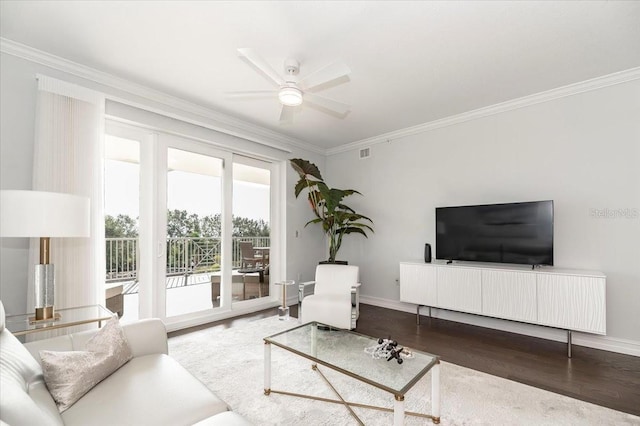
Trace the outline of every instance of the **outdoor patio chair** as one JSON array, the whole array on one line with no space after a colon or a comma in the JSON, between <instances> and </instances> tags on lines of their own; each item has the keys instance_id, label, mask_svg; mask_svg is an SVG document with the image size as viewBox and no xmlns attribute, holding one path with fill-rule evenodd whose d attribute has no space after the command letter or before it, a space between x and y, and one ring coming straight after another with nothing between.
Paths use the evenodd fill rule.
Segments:
<instances>
[{"instance_id":1,"label":"outdoor patio chair","mask_svg":"<svg viewBox=\"0 0 640 426\"><path fill-rule=\"evenodd\" d=\"M263 258L262 254L258 251L254 249L252 242L239 242L242 260L242 269L257 268L259 264L261 268L265 266L262 264Z\"/></svg>"}]
</instances>

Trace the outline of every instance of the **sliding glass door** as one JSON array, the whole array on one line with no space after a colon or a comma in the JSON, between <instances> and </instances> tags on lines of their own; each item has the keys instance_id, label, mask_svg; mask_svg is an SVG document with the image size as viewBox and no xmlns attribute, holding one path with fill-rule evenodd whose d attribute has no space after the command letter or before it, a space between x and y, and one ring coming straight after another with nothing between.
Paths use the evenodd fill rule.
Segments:
<instances>
[{"instance_id":1,"label":"sliding glass door","mask_svg":"<svg viewBox=\"0 0 640 426\"><path fill-rule=\"evenodd\" d=\"M231 270L231 261L224 250L232 244L228 241L230 210L224 200L232 198L228 188L232 170L225 170L231 163L231 155L198 142L170 135L159 135L158 166L164 169L162 191L158 191L158 210L166 213L162 219L165 224L159 235L164 243L164 261L159 263L158 267L164 278L157 291L164 294L164 318L189 318L198 313L230 305L225 299L225 274Z\"/></svg>"},{"instance_id":2,"label":"sliding glass door","mask_svg":"<svg viewBox=\"0 0 640 426\"><path fill-rule=\"evenodd\" d=\"M196 324L237 307L240 311L273 298L272 286L274 274L273 259L278 257L278 240L273 238L274 220L274 182L278 182L279 170L273 163L219 149L206 142L122 123L108 122L105 158L106 246L107 284L115 288L110 291L124 297L123 320L160 316L173 329ZM281 272L277 267L275 277Z\"/></svg>"},{"instance_id":3,"label":"sliding glass door","mask_svg":"<svg viewBox=\"0 0 640 426\"><path fill-rule=\"evenodd\" d=\"M219 294L212 294L211 287L212 277L220 277L222 255L222 174L224 162L222 158L175 148L167 148L167 168L166 287L166 316L171 317L205 310L215 306L220 306Z\"/></svg>"}]
</instances>

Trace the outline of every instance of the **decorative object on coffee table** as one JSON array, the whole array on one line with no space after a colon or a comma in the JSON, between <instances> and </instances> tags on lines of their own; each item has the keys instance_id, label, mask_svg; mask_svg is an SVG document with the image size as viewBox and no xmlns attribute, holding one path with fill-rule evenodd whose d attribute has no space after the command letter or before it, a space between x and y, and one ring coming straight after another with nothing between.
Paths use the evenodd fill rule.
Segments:
<instances>
[{"instance_id":1,"label":"decorative object on coffee table","mask_svg":"<svg viewBox=\"0 0 640 426\"><path fill-rule=\"evenodd\" d=\"M397 363L402 364L405 358L413 358L413 352L403 347L398 348L398 342L391 339L378 338L378 343L379 344L364 348L364 352L370 355L374 359L385 359L389 361L396 358Z\"/></svg>"}]
</instances>

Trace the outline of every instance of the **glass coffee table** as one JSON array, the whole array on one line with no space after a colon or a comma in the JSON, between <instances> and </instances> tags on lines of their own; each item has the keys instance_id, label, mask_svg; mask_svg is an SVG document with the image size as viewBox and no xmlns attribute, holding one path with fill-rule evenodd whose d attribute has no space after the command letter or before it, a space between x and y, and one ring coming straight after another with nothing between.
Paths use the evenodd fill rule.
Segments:
<instances>
[{"instance_id":1,"label":"glass coffee table","mask_svg":"<svg viewBox=\"0 0 640 426\"><path fill-rule=\"evenodd\" d=\"M274 393L295 396L342 404L346 407L359 423L363 424L351 407L370 408L394 413L394 425L404 425L405 414L429 418L436 424L440 422L440 392L439 378L440 360L438 356L412 350L413 357L399 364L394 360L374 359L363 350L378 344L377 339L347 330L318 330L317 323L313 322L264 338L264 359L265 365L264 390L265 396ZM312 361L312 368L319 373L337 395L338 400L323 398L271 389L271 344ZM391 393L394 397L393 409L345 401L317 367L318 364L339 372L352 378ZM405 394L430 371L432 375L431 396L432 414L405 412L404 405Z\"/></svg>"}]
</instances>

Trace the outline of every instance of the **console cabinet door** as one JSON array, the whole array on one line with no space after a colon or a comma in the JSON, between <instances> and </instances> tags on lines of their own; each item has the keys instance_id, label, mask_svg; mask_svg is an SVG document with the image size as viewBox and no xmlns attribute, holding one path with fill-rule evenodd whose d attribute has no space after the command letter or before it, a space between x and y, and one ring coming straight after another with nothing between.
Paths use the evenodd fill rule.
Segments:
<instances>
[{"instance_id":1,"label":"console cabinet door","mask_svg":"<svg viewBox=\"0 0 640 426\"><path fill-rule=\"evenodd\" d=\"M400 300L404 302L428 306L435 306L437 300L436 285L436 268L428 265L410 264L406 264L400 263Z\"/></svg>"},{"instance_id":2,"label":"console cabinet door","mask_svg":"<svg viewBox=\"0 0 640 426\"><path fill-rule=\"evenodd\" d=\"M539 274L537 278L538 306L538 324L561 328L600 334L606 334L606 299L605 278L582 276L543 274Z\"/></svg>"},{"instance_id":3,"label":"console cabinet door","mask_svg":"<svg viewBox=\"0 0 640 426\"><path fill-rule=\"evenodd\" d=\"M443 308L463 312L476 313L480 314L482 305L481 286L481 271L477 269L467 268L459 268L443 266L437 268L437 306Z\"/></svg>"},{"instance_id":4,"label":"console cabinet door","mask_svg":"<svg viewBox=\"0 0 640 426\"><path fill-rule=\"evenodd\" d=\"M536 275L533 273L491 270L482 270L482 313L485 315L512 320L528 322L537 322L536 296Z\"/></svg>"}]
</instances>

